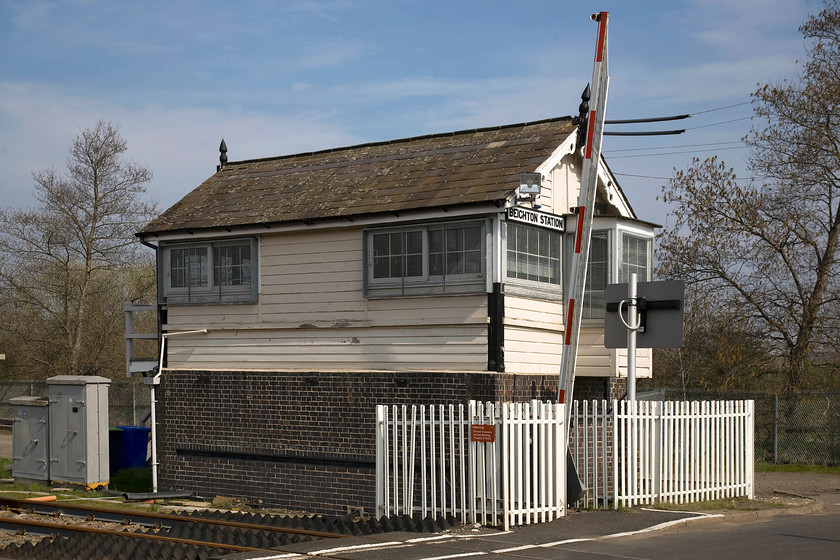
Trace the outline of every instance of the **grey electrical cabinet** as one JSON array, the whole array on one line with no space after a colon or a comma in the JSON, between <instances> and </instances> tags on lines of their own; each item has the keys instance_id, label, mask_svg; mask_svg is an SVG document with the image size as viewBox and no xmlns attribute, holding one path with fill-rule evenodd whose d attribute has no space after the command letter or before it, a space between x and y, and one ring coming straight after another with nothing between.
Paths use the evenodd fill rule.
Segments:
<instances>
[{"instance_id":1,"label":"grey electrical cabinet","mask_svg":"<svg viewBox=\"0 0 840 560\"><path fill-rule=\"evenodd\" d=\"M106 484L109 480L109 433L108 392L110 380L99 376L57 376L48 379L49 419L50 479L55 482L68 482L82 484L88 487L95 487Z\"/></svg>"},{"instance_id":2,"label":"grey electrical cabinet","mask_svg":"<svg viewBox=\"0 0 840 560\"><path fill-rule=\"evenodd\" d=\"M13 452L12 475L17 482L43 481L49 481L49 431L48 427L49 415L48 400L44 397L22 396L10 399L13 418L13 435L12 442Z\"/></svg>"}]
</instances>

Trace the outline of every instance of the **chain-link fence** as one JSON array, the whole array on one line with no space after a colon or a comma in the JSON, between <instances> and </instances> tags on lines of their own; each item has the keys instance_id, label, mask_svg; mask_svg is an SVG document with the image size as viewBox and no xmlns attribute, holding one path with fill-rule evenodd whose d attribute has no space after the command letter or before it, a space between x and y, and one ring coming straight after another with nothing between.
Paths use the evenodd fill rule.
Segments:
<instances>
[{"instance_id":1,"label":"chain-link fence","mask_svg":"<svg viewBox=\"0 0 840 560\"><path fill-rule=\"evenodd\" d=\"M773 463L793 463L819 465L840 465L840 392L807 392L792 394L770 395L752 392L718 393L690 390L661 389L638 394L636 398L650 400L732 400L751 399L755 401L755 461Z\"/></svg>"},{"instance_id":2,"label":"chain-link fence","mask_svg":"<svg viewBox=\"0 0 840 560\"><path fill-rule=\"evenodd\" d=\"M141 426L150 409L150 391L140 378L113 380L109 386L109 422L111 426L124 425ZM9 400L14 397L23 396L47 396L48 390L46 381L4 380L0 382L0 418L7 419L12 418L13 414Z\"/></svg>"}]
</instances>

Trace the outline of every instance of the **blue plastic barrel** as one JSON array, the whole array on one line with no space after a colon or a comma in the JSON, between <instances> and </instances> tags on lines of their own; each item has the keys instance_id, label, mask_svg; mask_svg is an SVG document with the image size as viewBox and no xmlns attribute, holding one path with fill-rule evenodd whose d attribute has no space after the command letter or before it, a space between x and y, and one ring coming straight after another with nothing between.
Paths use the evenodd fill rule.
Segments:
<instances>
[{"instance_id":1,"label":"blue plastic barrel","mask_svg":"<svg viewBox=\"0 0 840 560\"><path fill-rule=\"evenodd\" d=\"M141 468L147 466L147 460L148 444L151 432L150 428L139 426L117 426L122 432L120 439L120 468L124 469L133 468Z\"/></svg>"}]
</instances>

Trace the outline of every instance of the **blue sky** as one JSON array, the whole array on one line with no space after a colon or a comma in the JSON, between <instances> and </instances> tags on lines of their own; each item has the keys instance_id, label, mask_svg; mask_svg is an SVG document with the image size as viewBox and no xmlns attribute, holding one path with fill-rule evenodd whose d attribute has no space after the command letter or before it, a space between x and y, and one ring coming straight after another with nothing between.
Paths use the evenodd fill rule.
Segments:
<instances>
[{"instance_id":1,"label":"blue sky","mask_svg":"<svg viewBox=\"0 0 840 560\"><path fill-rule=\"evenodd\" d=\"M400 0L268 1L0 1L0 206L32 206L33 172L53 167L63 171L69 146L78 133L101 119L119 124L133 160L153 170L149 193L163 211L215 172L220 139L226 139L230 161L264 157L576 114L581 92L591 77L597 26L588 18L591 12L608 11L611 82L607 118L616 119L693 113L687 121L661 124L657 128L689 128L682 136L651 138L604 138L604 153L640 218L666 224L668 209L655 199L665 179L692 159L718 154L744 176L745 150L737 144L750 127L750 94L758 84L794 76L805 47L797 27L823 4L817 0L553 1ZM609 130L654 129L652 125L626 125Z\"/></svg>"}]
</instances>

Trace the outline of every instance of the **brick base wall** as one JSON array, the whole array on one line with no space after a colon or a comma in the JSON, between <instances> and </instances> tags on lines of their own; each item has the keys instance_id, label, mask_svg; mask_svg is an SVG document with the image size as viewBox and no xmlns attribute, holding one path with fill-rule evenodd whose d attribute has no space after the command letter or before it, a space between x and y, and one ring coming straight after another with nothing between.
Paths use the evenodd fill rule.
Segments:
<instances>
[{"instance_id":1,"label":"brick base wall","mask_svg":"<svg viewBox=\"0 0 840 560\"><path fill-rule=\"evenodd\" d=\"M163 490L188 490L203 496L234 496L268 507L344 515L350 508L373 511L375 498L375 404L436 404L463 403L471 399L501 401L554 400L557 393L557 376L457 372L429 373L379 372L315 373L210 371L166 371L158 395L158 427L159 487ZM575 398L614 398L612 393L621 392L622 379L577 378Z\"/></svg>"}]
</instances>

